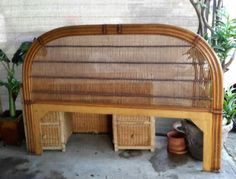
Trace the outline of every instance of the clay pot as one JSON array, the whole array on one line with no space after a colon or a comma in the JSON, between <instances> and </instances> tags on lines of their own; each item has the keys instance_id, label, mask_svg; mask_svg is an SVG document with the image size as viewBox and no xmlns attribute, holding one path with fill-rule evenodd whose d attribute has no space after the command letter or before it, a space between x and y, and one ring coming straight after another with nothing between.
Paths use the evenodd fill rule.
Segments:
<instances>
[{"instance_id":1,"label":"clay pot","mask_svg":"<svg viewBox=\"0 0 236 179\"><path fill-rule=\"evenodd\" d=\"M22 112L21 111L17 111L17 117L13 119L9 117L7 117L9 112L7 111L0 116L1 126L1 135L4 145L20 145L24 137L24 133L23 120Z\"/></svg>"},{"instance_id":2,"label":"clay pot","mask_svg":"<svg viewBox=\"0 0 236 179\"><path fill-rule=\"evenodd\" d=\"M175 130L171 131L167 133L168 143L168 152L175 154L178 154L179 155L187 153L186 146L185 138L184 134L177 131L173 131Z\"/></svg>"}]
</instances>

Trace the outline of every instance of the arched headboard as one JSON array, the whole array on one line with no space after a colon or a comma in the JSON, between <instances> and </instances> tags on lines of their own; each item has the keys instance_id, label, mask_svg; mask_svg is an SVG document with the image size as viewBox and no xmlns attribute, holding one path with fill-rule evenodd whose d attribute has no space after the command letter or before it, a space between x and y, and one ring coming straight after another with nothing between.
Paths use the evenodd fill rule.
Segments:
<instances>
[{"instance_id":1,"label":"arched headboard","mask_svg":"<svg viewBox=\"0 0 236 179\"><path fill-rule=\"evenodd\" d=\"M150 24L128 24L126 25L93 25L62 27L48 32L37 38L28 52L24 63L23 74L23 90L25 106L26 126L28 133L28 150L37 153L35 147L37 139L31 136L33 130L30 128L37 128L36 121L32 119L40 109L36 109L36 104L45 104L81 105L110 107L122 109L148 109L153 110L150 114L159 114L162 116L160 111L154 112L156 109L198 112L203 112L212 114L211 122L213 127L212 142L213 150L218 149L211 156L219 159L215 160L211 159L211 165L209 170L219 169L220 145L220 138L223 97L222 82L222 74L221 67L216 56L204 39L190 31L181 28L168 25ZM169 115L171 116L181 117L178 112L176 115ZM204 124L200 128L205 131ZM114 113L111 111L105 111L108 113ZM195 123L199 123L195 119Z\"/></svg>"}]
</instances>

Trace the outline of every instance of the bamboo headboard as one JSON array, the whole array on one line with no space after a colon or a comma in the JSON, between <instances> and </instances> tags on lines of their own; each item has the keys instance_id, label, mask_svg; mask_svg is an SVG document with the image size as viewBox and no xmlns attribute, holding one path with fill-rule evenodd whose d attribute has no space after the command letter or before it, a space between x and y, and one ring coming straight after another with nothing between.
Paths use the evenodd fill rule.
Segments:
<instances>
[{"instance_id":1,"label":"bamboo headboard","mask_svg":"<svg viewBox=\"0 0 236 179\"><path fill-rule=\"evenodd\" d=\"M206 41L196 34L187 30L177 27L167 25L149 24L142 25L134 24L126 25L92 25L63 27L50 31L35 39L26 56L23 68L23 89L26 135L28 151L37 154L42 154L39 122L44 115L51 111L78 112L105 114L143 115L152 116L184 118L189 118L204 132L204 150L203 169L207 171L219 170L221 154L221 128L223 97L222 72L220 64L215 54Z\"/></svg>"},{"instance_id":2,"label":"bamboo headboard","mask_svg":"<svg viewBox=\"0 0 236 179\"><path fill-rule=\"evenodd\" d=\"M186 30L172 26L162 25L95 25L93 26L78 26L59 28L46 33L35 40L25 60L23 73L24 91L24 97L26 101L37 102L43 101L68 102L72 101L74 102L90 104L105 104L131 106L164 106L195 107L220 110L222 109L222 78L221 69L216 57L210 48L202 38L195 34Z\"/></svg>"}]
</instances>

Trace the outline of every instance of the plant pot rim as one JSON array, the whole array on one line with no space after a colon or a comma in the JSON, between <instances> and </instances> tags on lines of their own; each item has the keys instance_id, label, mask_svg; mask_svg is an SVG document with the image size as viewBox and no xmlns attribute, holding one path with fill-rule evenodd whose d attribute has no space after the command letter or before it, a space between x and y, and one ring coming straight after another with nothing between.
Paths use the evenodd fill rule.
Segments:
<instances>
[{"instance_id":1,"label":"plant pot rim","mask_svg":"<svg viewBox=\"0 0 236 179\"><path fill-rule=\"evenodd\" d=\"M229 124L225 125L222 125L222 128L227 130L228 128L229 132L233 127L233 121L231 120Z\"/></svg>"},{"instance_id":2,"label":"plant pot rim","mask_svg":"<svg viewBox=\"0 0 236 179\"><path fill-rule=\"evenodd\" d=\"M178 139L185 138L184 133L178 131L172 130L168 132L167 135L168 138ZM178 137L174 137L177 135L178 135Z\"/></svg>"},{"instance_id":3,"label":"plant pot rim","mask_svg":"<svg viewBox=\"0 0 236 179\"><path fill-rule=\"evenodd\" d=\"M186 154L188 151L188 150L179 151L175 151L175 150L168 149L168 153L169 152L173 154L180 155Z\"/></svg>"},{"instance_id":4,"label":"plant pot rim","mask_svg":"<svg viewBox=\"0 0 236 179\"><path fill-rule=\"evenodd\" d=\"M0 116L0 121L17 121L21 120L21 119L23 115L23 111L21 110L16 110L17 112L17 116L13 118L9 116L4 116L4 113L5 115L8 111L9 113L9 110L5 110Z\"/></svg>"}]
</instances>

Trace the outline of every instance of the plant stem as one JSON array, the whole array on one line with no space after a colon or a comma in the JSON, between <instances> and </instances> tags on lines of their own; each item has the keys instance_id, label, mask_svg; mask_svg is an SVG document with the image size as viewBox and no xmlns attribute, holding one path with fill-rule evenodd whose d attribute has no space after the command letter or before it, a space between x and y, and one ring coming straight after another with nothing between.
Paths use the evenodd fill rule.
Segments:
<instances>
[{"instance_id":1,"label":"plant stem","mask_svg":"<svg viewBox=\"0 0 236 179\"><path fill-rule=\"evenodd\" d=\"M196 12L198 19L198 24L199 22L198 29L197 33L201 35L201 36L205 35L203 33L203 25L201 16L201 12L199 11L201 11L199 7L198 8L198 3L193 0L190 0L190 2L194 8Z\"/></svg>"},{"instance_id":2,"label":"plant stem","mask_svg":"<svg viewBox=\"0 0 236 179\"><path fill-rule=\"evenodd\" d=\"M7 66L6 64L2 62L3 63L1 63L7 72L9 72L8 64Z\"/></svg>"},{"instance_id":3,"label":"plant stem","mask_svg":"<svg viewBox=\"0 0 236 179\"><path fill-rule=\"evenodd\" d=\"M9 91L9 107L10 117L15 117L16 115L16 111L15 102L13 98L13 94L12 90L9 89L8 93Z\"/></svg>"}]
</instances>

